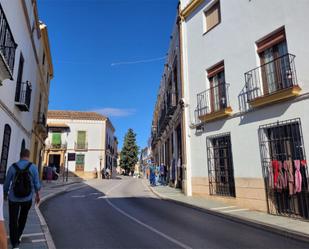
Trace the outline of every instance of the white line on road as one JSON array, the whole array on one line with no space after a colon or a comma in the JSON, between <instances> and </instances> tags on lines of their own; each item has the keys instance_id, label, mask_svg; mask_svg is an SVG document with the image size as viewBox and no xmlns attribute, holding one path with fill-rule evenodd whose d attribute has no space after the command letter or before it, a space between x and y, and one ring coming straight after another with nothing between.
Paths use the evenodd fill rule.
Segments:
<instances>
[{"instance_id":1,"label":"white line on road","mask_svg":"<svg viewBox=\"0 0 309 249\"><path fill-rule=\"evenodd\" d=\"M74 198L85 198L87 196L83 195L74 195L70 197Z\"/></svg>"},{"instance_id":2,"label":"white line on road","mask_svg":"<svg viewBox=\"0 0 309 249\"><path fill-rule=\"evenodd\" d=\"M234 210L229 210L221 211L224 213L239 212L240 211L246 211L249 209L232 209Z\"/></svg>"},{"instance_id":3,"label":"white line on road","mask_svg":"<svg viewBox=\"0 0 309 249\"><path fill-rule=\"evenodd\" d=\"M165 234L141 221L127 213L113 204L110 200L106 198L105 201L112 207L117 211L125 216L130 219L142 226L166 239L182 248L187 249L191 249L193 248L189 246L180 242L177 240ZM120 185L125 182L122 182L109 190L108 193L120 186Z\"/></svg>"},{"instance_id":4,"label":"white line on road","mask_svg":"<svg viewBox=\"0 0 309 249\"><path fill-rule=\"evenodd\" d=\"M218 210L227 209L234 208L237 206L224 206L226 207L221 207L211 208L211 210Z\"/></svg>"},{"instance_id":5,"label":"white line on road","mask_svg":"<svg viewBox=\"0 0 309 249\"><path fill-rule=\"evenodd\" d=\"M26 233L28 234L24 234L20 237L23 238L24 238L36 236L44 236L44 233ZM8 235L7 238L10 238Z\"/></svg>"},{"instance_id":6,"label":"white line on road","mask_svg":"<svg viewBox=\"0 0 309 249\"><path fill-rule=\"evenodd\" d=\"M36 239L38 240L33 240L30 242L35 243L46 242L46 240L44 239Z\"/></svg>"}]
</instances>

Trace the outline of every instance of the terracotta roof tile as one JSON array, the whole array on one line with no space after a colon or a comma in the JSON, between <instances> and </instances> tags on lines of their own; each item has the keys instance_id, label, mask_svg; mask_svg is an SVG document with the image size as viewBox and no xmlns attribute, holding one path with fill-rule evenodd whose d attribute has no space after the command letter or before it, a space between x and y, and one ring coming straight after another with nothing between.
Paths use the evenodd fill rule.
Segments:
<instances>
[{"instance_id":1,"label":"terracotta roof tile","mask_svg":"<svg viewBox=\"0 0 309 249\"><path fill-rule=\"evenodd\" d=\"M100 120L104 121L107 120L107 117L95 112L91 112L73 111L55 110L49 110L47 115L49 119L66 119L85 120Z\"/></svg>"}]
</instances>

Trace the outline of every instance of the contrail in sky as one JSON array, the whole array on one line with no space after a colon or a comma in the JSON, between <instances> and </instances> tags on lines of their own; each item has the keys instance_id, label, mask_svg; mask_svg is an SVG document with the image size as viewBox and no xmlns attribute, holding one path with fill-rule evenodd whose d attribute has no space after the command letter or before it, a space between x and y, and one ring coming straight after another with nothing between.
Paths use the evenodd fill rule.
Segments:
<instances>
[{"instance_id":1,"label":"contrail in sky","mask_svg":"<svg viewBox=\"0 0 309 249\"><path fill-rule=\"evenodd\" d=\"M128 61L116 62L111 64L112 68L113 66L124 65L137 64L144 63L148 63L156 61L158 61L162 60L166 58L166 56L164 56L162 57L154 58L150 59L140 60L132 61Z\"/></svg>"}]
</instances>

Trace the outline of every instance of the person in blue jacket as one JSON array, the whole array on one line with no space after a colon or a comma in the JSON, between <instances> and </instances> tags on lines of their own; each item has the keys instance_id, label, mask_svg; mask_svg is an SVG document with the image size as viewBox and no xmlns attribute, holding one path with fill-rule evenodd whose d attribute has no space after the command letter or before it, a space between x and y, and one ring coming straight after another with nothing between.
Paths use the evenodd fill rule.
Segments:
<instances>
[{"instance_id":1,"label":"person in blue jacket","mask_svg":"<svg viewBox=\"0 0 309 249\"><path fill-rule=\"evenodd\" d=\"M4 184L4 197L9 200L9 226L10 240L13 248L18 248L26 223L28 214L30 209L32 205L32 200L35 193L35 201L37 204L40 202L40 198L39 191L41 187L38 170L37 166L29 162L30 155L30 151L26 149L23 149L20 154L20 160L9 168ZM14 186L15 176L17 172L17 168L18 166L18 170L25 170L27 167L30 174L31 186L31 190L28 196L22 197L17 197Z\"/></svg>"}]
</instances>

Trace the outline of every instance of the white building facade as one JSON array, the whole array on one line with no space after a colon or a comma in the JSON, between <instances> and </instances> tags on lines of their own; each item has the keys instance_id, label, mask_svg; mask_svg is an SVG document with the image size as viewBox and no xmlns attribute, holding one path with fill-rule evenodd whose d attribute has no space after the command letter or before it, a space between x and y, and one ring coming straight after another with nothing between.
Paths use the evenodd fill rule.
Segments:
<instances>
[{"instance_id":1,"label":"white building facade","mask_svg":"<svg viewBox=\"0 0 309 249\"><path fill-rule=\"evenodd\" d=\"M107 168L111 169L111 172L115 172L117 165L117 139L114 134L115 130L113 126L108 118L99 114L91 112L61 111L48 111L48 120L47 120L49 132L46 142L44 165L55 166L60 173L64 173L68 166L69 173L86 179L93 178L95 169L99 173L102 169ZM75 161L68 161L68 153L75 153Z\"/></svg>"},{"instance_id":2,"label":"white building facade","mask_svg":"<svg viewBox=\"0 0 309 249\"><path fill-rule=\"evenodd\" d=\"M46 123L41 122L37 117L39 112L43 115L47 110L50 80L53 76L51 59L46 26L38 20L36 1L26 0L1 0L0 5L0 112L0 178L3 179L8 166L14 162L19 160L19 155L22 148L33 149L34 140L47 135L45 127ZM39 164L43 143L37 143L36 149L37 154L34 158L32 153L33 162ZM42 129L36 129L38 124ZM41 94L41 102L38 101Z\"/></svg>"},{"instance_id":3,"label":"white building facade","mask_svg":"<svg viewBox=\"0 0 309 249\"><path fill-rule=\"evenodd\" d=\"M256 210L262 210L274 214L309 218L308 169L305 149L309 150L309 116L305 107L309 105L309 75L308 64L309 52L308 48L309 36L308 28L309 22L309 2L305 0L294 1L284 0L233 0L183 0L180 5L182 22L182 53L185 112L187 117L186 130L187 157L192 190L189 194L206 196Z\"/></svg>"}]
</instances>

